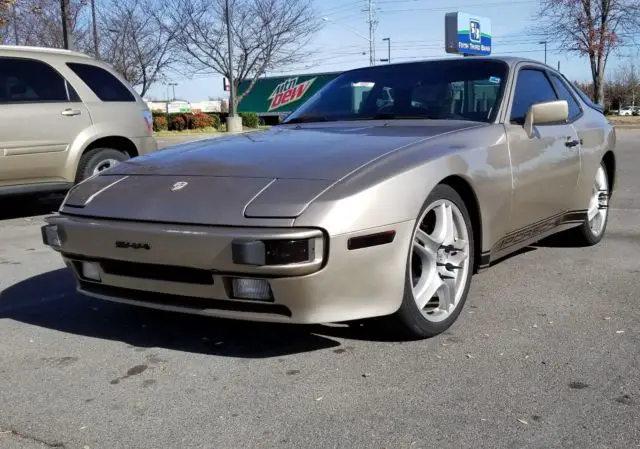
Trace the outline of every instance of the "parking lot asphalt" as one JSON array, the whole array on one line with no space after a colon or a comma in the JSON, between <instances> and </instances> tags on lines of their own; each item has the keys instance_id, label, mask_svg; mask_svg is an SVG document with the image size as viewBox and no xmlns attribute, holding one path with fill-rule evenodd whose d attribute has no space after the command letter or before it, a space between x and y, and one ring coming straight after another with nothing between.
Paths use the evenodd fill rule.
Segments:
<instances>
[{"instance_id":1,"label":"parking lot asphalt","mask_svg":"<svg viewBox=\"0 0 640 449\"><path fill-rule=\"evenodd\" d=\"M640 447L640 164L640 131L622 130L618 132L619 186L612 207L606 238L593 248L567 248L544 244L502 262L474 278L469 299L458 321L444 335L418 342L386 341L367 327L274 325L218 320L131 307L87 298L74 293L73 281L57 254L42 245L39 226L50 208L12 204L0 224L0 448L244 448L629 448Z\"/></svg>"}]
</instances>

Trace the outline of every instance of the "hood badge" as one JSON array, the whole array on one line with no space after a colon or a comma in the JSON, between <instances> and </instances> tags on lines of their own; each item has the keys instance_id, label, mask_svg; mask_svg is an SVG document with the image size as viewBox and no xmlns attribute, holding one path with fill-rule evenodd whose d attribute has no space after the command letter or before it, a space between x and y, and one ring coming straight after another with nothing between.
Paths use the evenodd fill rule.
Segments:
<instances>
[{"instance_id":1,"label":"hood badge","mask_svg":"<svg viewBox=\"0 0 640 449\"><path fill-rule=\"evenodd\" d=\"M188 185L188 182L181 181L173 184L172 188L171 186L171 191L177 191L182 189Z\"/></svg>"}]
</instances>

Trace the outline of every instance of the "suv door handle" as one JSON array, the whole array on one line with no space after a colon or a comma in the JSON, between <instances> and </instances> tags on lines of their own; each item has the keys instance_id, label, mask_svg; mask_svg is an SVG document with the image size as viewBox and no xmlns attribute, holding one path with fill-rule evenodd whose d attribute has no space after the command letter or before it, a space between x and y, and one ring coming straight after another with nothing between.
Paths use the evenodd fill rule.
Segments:
<instances>
[{"instance_id":1,"label":"suv door handle","mask_svg":"<svg viewBox=\"0 0 640 449\"><path fill-rule=\"evenodd\" d=\"M69 108L62 111L61 114L65 116L73 116L80 115L81 113L81 111L72 109Z\"/></svg>"},{"instance_id":2,"label":"suv door handle","mask_svg":"<svg viewBox=\"0 0 640 449\"><path fill-rule=\"evenodd\" d=\"M570 147L574 147L581 143L580 142L579 140L568 140L565 142L565 146Z\"/></svg>"}]
</instances>

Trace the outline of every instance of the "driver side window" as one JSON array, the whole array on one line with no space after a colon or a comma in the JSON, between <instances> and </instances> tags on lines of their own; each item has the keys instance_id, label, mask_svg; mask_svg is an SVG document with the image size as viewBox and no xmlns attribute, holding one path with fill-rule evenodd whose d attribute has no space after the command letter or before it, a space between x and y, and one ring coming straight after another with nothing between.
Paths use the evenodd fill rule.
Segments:
<instances>
[{"instance_id":1,"label":"driver side window","mask_svg":"<svg viewBox=\"0 0 640 449\"><path fill-rule=\"evenodd\" d=\"M522 69L518 73L511 112L510 123L523 124L527 113L531 105L542 102L553 101L558 99L549 80L543 71L534 69Z\"/></svg>"}]
</instances>

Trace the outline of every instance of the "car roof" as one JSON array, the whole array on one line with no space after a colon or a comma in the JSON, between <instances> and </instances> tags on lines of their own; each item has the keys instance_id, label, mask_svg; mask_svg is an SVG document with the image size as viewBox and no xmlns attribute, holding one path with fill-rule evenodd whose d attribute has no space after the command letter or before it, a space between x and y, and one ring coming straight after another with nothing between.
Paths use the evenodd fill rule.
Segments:
<instances>
[{"instance_id":1,"label":"car roof","mask_svg":"<svg viewBox=\"0 0 640 449\"><path fill-rule=\"evenodd\" d=\"M385 67L421 64L431 62L458 60L459 61L468 59L475 60L498 61L505 62L511 68L517 64L517 63L524 62L541 66L553 71L557 72L556 68L542 62L528 58L516 56L473 56L465 57L452 55L447 57L428 58L416 60L399 62L382 65ZM352 70L362 70L371 66L367 66ZM380 64L372 67L381 67ZM350 69L344 73L351 71Z\"/></svg>"},{"instance_id":2,"label":"car roof","mask_svg":"<svg viewBox=\"0 0 640 449\"><path fill-rule=\"evenodd\" d=\"M58 55L66 57L72 57L88 59L93 59L88 55L80 52L64 49L47 47L29 46L3 45L0 45L0 52L4 52L20 54L29 54L33 56L41 55L52 56Z\"/></svg>"}]
</instances>

